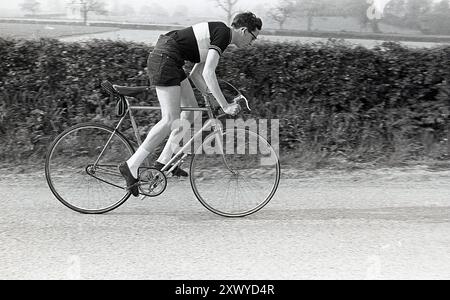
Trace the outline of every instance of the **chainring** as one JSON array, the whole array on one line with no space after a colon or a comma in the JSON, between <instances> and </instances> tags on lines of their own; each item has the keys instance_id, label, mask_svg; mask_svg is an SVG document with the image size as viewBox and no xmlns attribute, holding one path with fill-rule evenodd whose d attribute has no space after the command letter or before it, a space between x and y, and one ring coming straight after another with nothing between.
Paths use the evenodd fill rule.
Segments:
<instances>
[{"instance_id":1,"label":"chainring","mask_svg":"<svg viewBox=\"0 0 450 300\"><path fill-rule=\"evenodd\" d=\"M139 187L140 193L146 196L151 197L156 197L162 194L165 190L167 186L167 179L165 175L160 171L156 169L152 168L139 168L139 179L140 177Z\"/></svg>"}]
</instances>

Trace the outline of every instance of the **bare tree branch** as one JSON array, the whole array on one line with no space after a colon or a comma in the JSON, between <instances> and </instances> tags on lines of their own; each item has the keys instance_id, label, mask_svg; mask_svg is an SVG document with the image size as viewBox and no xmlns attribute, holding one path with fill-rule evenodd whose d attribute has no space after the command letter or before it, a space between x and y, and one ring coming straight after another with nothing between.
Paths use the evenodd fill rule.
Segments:
<instances>
[{"instance_id":1,"label":"bare tree branch","mask_svg":"<svg viewBox=\"0 0 450 300\"><path fill-rule=\"evenodd\" d=\"M85 24L87 24L88 14L90 12L95 12L98 14L105 15L109 12L105 9L105 4L103 1L99 0L72 0L69 5L79 5L80 7L80 11L83 17L84 23Z\"/></svg>"},{"instance_id":2,"label":"bare tree branch","mask_svg":"<svg viewBox=\"0 0 450 300\"><path fill-rule=\"evenodd\" d=\"M38 1L34 0L26 0L20 4L20 6L22 10L31 12L31 14L35 15L39 10L41 5Z\"/></svg>"},{"instance_id":3,"label":"bare tree branch","mask_svg":"<svg viewBox=\"0 0 450 300\"><path fill-rule=\"evenodd\" d=\"M283 29L283 26L287 19L293 15L294 13L295 4L293 0L282 0L281 2L267 13L268 17L271 18L276 21L279 25L280 29Z\"/></svg>"},{"instance_id":4,"label":"bare tree branch","mask_svg":"<svg viewBox=\"0 0 450 300\"><path fill-rule=\"evenodd\" d=\"M227 16L227 20L229 24L231 24L233 15L235 12L235 7L239 0L211 0L215 2L216 2L216 6L220 8L226 12Z\"/></svg>"}]
</instances>

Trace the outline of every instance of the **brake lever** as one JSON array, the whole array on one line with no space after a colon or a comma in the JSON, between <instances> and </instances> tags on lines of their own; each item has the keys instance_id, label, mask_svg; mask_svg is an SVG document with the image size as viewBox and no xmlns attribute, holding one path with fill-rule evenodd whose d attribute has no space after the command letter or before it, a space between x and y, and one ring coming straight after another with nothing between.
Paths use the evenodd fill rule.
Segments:
<instances>
[{"instance_id":1,"label":"brake lever","mask_svg":"<svg viewBox=\"0 0 450 300\"><path fill-rule=\"evenodd\" d=\"M242 94L240 95L239 96L235 98L233 102L236 104L240 104L239 103L240 100L244 100L247 108L249 112L250 111L251 111L250 107L249 106L248 99L244 96Z\"/></svg>"}]
</instances>

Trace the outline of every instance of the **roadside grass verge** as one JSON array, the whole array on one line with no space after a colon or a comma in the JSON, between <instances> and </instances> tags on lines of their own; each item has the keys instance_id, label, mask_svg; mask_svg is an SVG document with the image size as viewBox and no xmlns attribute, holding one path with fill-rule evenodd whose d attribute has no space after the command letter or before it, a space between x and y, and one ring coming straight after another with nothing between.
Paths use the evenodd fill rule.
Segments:
<instances>
[{"instance_id":1,"label":"roadside grass verge","mask_svg":"<svg viewBox=\"0 0 450 300\"><path fill-rule=\"evenodd\" d=\"M107 32L116 31L118 28L110 27L100 27L80 26L64 25L42 24L28 24L6 23L0 23L0 37L3 38L29 39L50 38L55 38L66 37L71 36Z\"/></svg>"}]
</instances>

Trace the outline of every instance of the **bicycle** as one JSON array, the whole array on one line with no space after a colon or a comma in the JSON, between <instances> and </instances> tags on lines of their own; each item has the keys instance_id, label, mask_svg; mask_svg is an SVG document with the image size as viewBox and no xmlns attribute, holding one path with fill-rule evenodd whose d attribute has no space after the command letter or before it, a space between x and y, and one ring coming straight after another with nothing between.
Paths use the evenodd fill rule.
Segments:
<instances>
[{"instance_id":1,"label":"bicycle","mask_svg":"<svg viewBox=\"0 0 450 300\"><path fill-rule=\"evenodd\" d=\"M226 131L217 119L226 115L214 109L209 99L205 97L205 107L182 107L181 111L197 111L208 114L209 119L173 157L171 161L160 171L153 168L147 163L139 169L139 191L142 199L160 196L166 190L171 172L185 161L188 156L192 156L189 171L190 183L195 196L205 208L214 213L226 217L244 217L259 211L274 197L280 181L280 164L277 153L265 138L246 128L233 128ZM45 171L47 182L54 196L63 204L74 211L85 214L101 214L109 212L121 206L131 195L125 184L125 181L118 171L118 165L132 155L135 150L129 139L119 130L125 119L129 116L137 145L141 145L141 139L134 115L135 111L161 110L156 106L131 106L132 101L141 93L149 90L149 87L130 87L113 85L109 82L103 82L102 87L117 100L116 109L117 115L120 119L115 127L92 123L82 123L69 128L57 136L50 146L46 156ZM237 96L232 100L236 103L245 103L244 107L250 111L248 100L240 91L226 81L220 81L232 89ZM194 151L189 151L196 140L211 128L211 132Z\"/></svg>"}]
</instances>

